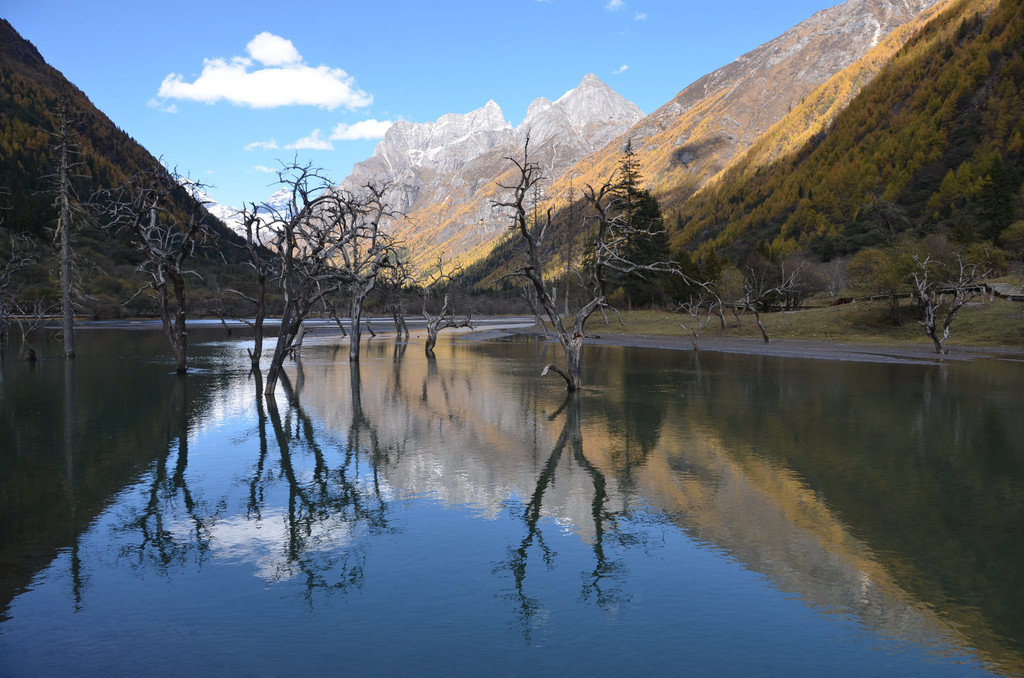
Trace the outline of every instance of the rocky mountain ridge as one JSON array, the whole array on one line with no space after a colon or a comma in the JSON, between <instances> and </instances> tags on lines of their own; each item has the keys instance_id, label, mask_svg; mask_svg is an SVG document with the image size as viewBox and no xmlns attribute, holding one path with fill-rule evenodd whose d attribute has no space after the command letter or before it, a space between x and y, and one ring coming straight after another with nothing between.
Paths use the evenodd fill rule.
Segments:
<instances>
[{"instance_id":1,"label":"rocky mountain ridge","mask_svg":"<svg viewBox=\"0 0 1024 678\"><path fill-rule=\"evenodd\" d=\"M553 102L543 97L533 100L523 121L513 128L494 101L466 114L446 114L433 123L398 122L390 128L370 158L357 164L338 189L356 193L368 183L390 183L393 187L389 197L393 207L408 217L394 222L394 233L421 264L442 255L452 259L491 240L501 228L493 223L490 199L500 174L507 168L507 158L519 152L528 134L537 157L550 177L555 176L620 135L643 117L642 111L591 73L582 79L580 84Z\"/></svg>"}]
</instances>

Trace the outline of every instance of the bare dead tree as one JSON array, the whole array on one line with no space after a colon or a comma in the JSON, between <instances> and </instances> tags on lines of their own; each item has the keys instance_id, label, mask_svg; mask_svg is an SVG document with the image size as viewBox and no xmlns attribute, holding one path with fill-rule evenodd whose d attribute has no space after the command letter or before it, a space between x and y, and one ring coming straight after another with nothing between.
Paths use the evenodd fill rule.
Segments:
<instances>
[{"instance_id":1,"label":"bare dead tree","mask_svg":"<svg viewBox=\"0 0 1024 678\"><path fill-rule=\"evenodd\" d=\"M301 335L303 323L313 306L329 295L337 293L348 281L347 274L336 265L342 241L349 235L345 226L348 217L345 205L331 189L333 184L321 169L294 161L278 170L278 183L288 189L289 199L282 208L264 204L265 225L270 237L269 246L276 253L275 274L280 283L284 300L281 322L264 389L267 396L273 394L285 359Z\"/></svg>"},{"instance_id":2,"label":"bare dead tree","mask_svg":"<svg viewBox=\"0 0 1024 678\"><path fill-rule=\"evenodd\" d=\"M613 273L624 276L656 271L679 271L671 261L641 264L631 261L625 251L626 243L654 233L649 225L642 227L623 218L621 197L611 179L597 188L587 185L583 196L594 214L583 218L591 220L585 258L577 272L582 289L580 304L572 314L563 314L557 308L554 286L545 275L547 237L551 221L551 211L542 217L531 216L527 201L531 193L543 179L540 166L529 159L529 136L524 143L522 159L508 157L514 168L515 183L500 186L511 193L505 201L493 201L494 208L503 210L512 220L511 228L524 245L524 262L509 275L525 278L533 287L536 297L565 353L565 368L552 364L546 365L541 376L554 372L564 377L569 392L582 389L582 354L587 320L596 311L611 308L607 302L608 276Z\"/></svg>"},{"instance_id":3,"label":"bare dead tree","mask_svg":"<svg viewBox=\"0 0 1024 678\"><path fill-rule=\"evenodd\" d=\"M18 278L19 271L32 262L28 247L29 239L27 235L10 232L8 236L8 241L0 247L0 356L5 346L8 336L7 331L8 319L18 304L21 288Z\"/></svg>"},{"instance_id":4,"label":"bare dead tree","mask_svg":"<svg viewBox=\"0 0 1024 678\"><path fill-rule=\"evenodd\" d=\"M382 297L384 310L391 316L395 326L396 338L398 342L408 341L410 334L406 320L407 313L405 295L406 288L413 280L405 253L396 249L393 259L388 266L382 268L378 275L377 287Z\"/></svg>"},{"instance_id":5,"label":"bare dead tree","mask_svg":"<svg viewBox=\"0 0 1024 678\"><path fill-rule=\"evenodd\" d=\"M536 326L544 335L546 340L549 336L549 332L544 320L544 313L541 308L538 301L536 291L531 282L527 283L522 286L520 295L525 301L533 316ZM569 315L569 311L567 309L564 314ZM557 292L553 292L552 294L553 298ZM568 294L565 298L568 299Z\"/></svg>"},{"instance_id":6,"label":"bare dead tree","mask_svg":"<svg viewBox=\"0 0 1024 678\"><path fill-rule=\"evenodd\" d=\"M21 340L21 355L28 360L35 360L37 356L35 348L31 345L29 338L33 331L45 325L54 309L50 303L44 299L30 301L22 297L22 284L18 276L21 270L33 263L32 242L28 235L10 232L8 236L8 240L0 249L0 356L8 340L8 326L12 320L18 327Z\"/></svg>"},{"instance_id":7,"label":"bare dead tree","mask_svg":"<svg viewBox=\"0 0 1024 678\"><path fill-rule=\"evenodd\" d=\"M689 326L680 322L680 326L688 334L694 350L698 350L700 337L703 331L711 322L712 318L716 313L716 308L721 314L722 302L710 283L706 283L702 286L704 291L690 296L688 300L679 305L678 310L685 312L693 319Z\"/></svg>"},{"instance_id":8,"label":"bare dead tree","mask_svg":"<svg viewBox=\"0 0 1024 678\"><path fill-rule=\"evenodd\" d=\"M848 266L850 262L850 257L836 257L822 265L824 274L826 278L827 291L834 302L838 302L840 298L840 294L849 284L849 279Z\"/></svg>"},{"instance_id":9,"label":"bare dead tree","mask_svg":"<svg viewBox=\"0 0 1024 678\"><path fill-rule=\"evenodd\" d=\"M912 272L914 296L921 310L921 324L933 342L937 354L946 354L945 341L949 338L952 322L960 309L980 293L979 281L989 276L990 268L987 262L969 262L962 253L955 252L951 261L944 262L931 255L912 255L917 268Z\"/></svg>"},{"instance_id":10,"label":"bare dead tree","mask_svg":"<svg viewBox=\"0 0 1024 678\"><path fill-rule=\"evenodd\" d=\"M739 305L746 311L754 313L756 322L765 344L771 341L762 321L761 312L769 309L780 300L785 298L799 281L800 265L787 274L784 261L777 267L769 263L748 266L743 285L743 295L739 301Z\"/></svg>"},{"instance_id":11,"label":"bare dead tree","mask_svg":"<svg viewBox=\"0 0 1024 678\"><path fill-rule=\"evenodd\" d=\"M247 350L253 371L259 371L264 337L264 324L267 312L266 303L266 290L268 278L272 273L272 261L268 256L267 244L266 240L272 237L260 206L250 203L241 209L240 216L245 232L245 242L243 246L248 258L246 265L253 270L256 283L255 293L250 295L235 289L225 290L250 302L254 307L254 320L241 319L254 329L254 349Z\"/></svg>"},{"instance_id":12,"label":"bare dead tree","mask_svg":"<svg viewBox=\"0 0 1024 678\"><path fill-rule=\"evenodd\" d=\"M13 308L13 317L19 329L21 340L21 356L28 361L37 361L38 352L30 339L34 332L43 328L47 325L57 310L57 306L45 297L32 300L20 300Z\"/></svg>"},{"instance_id":13,"label":"bare dead tree","mask_svg":"<svg viewBox=\"0 0 1024 678\"><path fill-rule=\"evenodd\" d=\"M355 362L359 359L362 314L365 300L376 285L378 277L382 270L393 265L397 243L385 229L385 223L397 216L385 199L390 186L370 184L364 185L364 192L358 196L341 192L334 194L342 207L339 213L343 235L337 250L337 265L344 274L345 286L350 302L350 361Z\"/></svg>"},{"instance_id":14,"label":"bare dead tree","mask_svg":"<svg viewBox=\"0 0 1024 678\"><path fill-rule=\"evenodd\" d=\"M443 255L438 257L436 270L422 287L422 312L426 322L427 338L425 346L425 353L428 358L433 358L438 333L444 329L460 327L472 327L472 311L468 312L463 317L459 318L455 308L453 296L453 287L455 278L462 269L458 266L446 270ZM440 309L436 315L430 313L429 302L435 294L440 294L442 299Z\"/></svg>"},{"instance_id":15,"label":"bare dead tree","mask_svg":"<svg viewBox=\"0 0 1024 678\"><path fill-rule=\"evenodd\" d=\"M342 337L348 337L348 332L343 321L344 314L339 311L339 307L348 305L336 297L326 297L321 300L323 311L326 316L334 321L341 334Z\"/></svg>"},{"instance_id":16,"label":"bare dead tree","mask_svg":"<svg viewBox=\"0 0 1024 678\"><path fill-rule=\"evenodd\" d=\"M197 197L202 192L202 185L157 166L133 176L123 187L104 191L109 228L127 233L144 258L138 269L149 278L149 283L135 295L146 289L154 290L164 333L170 345L179 375L187 372L187 318L186 276L199 275L185 266L200 245L216 245L216 237L206 220L208 216L203 201ZM183 184L189 199L181 200Z\"/></svg>"},{"instance_id":17,"label":"bare dead tree","mask_svg":"<svg viewBox=\"0 0 1024 678\"><path fill-rule=\"evenodd\" d=\"M59 128L52 133L58 166L53 179L55 191L55 203L58 213L58 220L55 236L59 242L62 300L62 329L65 358L75 358L73 279L72 219L74 213L81 215L81 210L77 208L78 200L72 183L73 173L76 167L81 167L85 163L72 160L79 152L74 138L73 127L75 123L71 116L69 99L66 92L62 92L56 113Z\"/></svg>"}]
</instances>

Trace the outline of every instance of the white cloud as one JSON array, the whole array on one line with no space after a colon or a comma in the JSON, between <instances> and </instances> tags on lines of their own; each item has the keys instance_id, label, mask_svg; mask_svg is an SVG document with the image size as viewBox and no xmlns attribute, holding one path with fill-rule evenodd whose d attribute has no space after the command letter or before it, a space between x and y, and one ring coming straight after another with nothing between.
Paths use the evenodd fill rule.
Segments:
<instances>
[{"instance_id":1,"label":"white cloud","mask_svg":"<svg viewBox=\"0 0 1024 678\"><path fill-rule=\"evenodd\" d=\"M625 8L626 4L623 0L609 0L609 2L605 5L605 9L609 11L617 11L621 10Z\"/></svg>"},{"instance_id":2,"label":"white cloud","mask_svg":"<svg viewBox=\"0 0 1024 678\"><path fill-rule=\"evenodd\" d=\"M147 107L164 112L174 114L178 112L175 104L167 104L155 98L151 98L147 103Z\"/></svg>"},{"instance_id":3,"label":"white cloud","mask_svg":"<svg viewBox=\"0 0 1024 678\"><path fill-rule=\"evenodd\" d=\"M268 141L263 141L251 142L244 147L244 150L248 151L259 150L275 150L279 148L276 140L272 138Z\"/></svg>"},{"instance_id":4,"label":"white cloud","mask_svg":"<svg viewBox=\"0 0 1024 678\"><path fill-rule=\"evenodd\" d=\"M375 119L368 119L349 125L344 123L340 123L336 125L330 136L330 140L361 140L378 139L382 138L386 132L394 123L391 121L379 121Z\"/></svg>"},{"instance_id":5,"label":"white cloud","mask_svg":"<svg viewBox=\"0 0 1024 678\"><path fill-rule=\"evenodd\" d=\"M322 138L322 130L316 129L310 135L285 146L286 149L303 150L333 150L333 146L328 139Z\"/></svg>"},{"instance_id":6,"label":"white cloud","mask_svg":"<svg viewBox=\"0 0 1024 678\"><path fill-rule=\"evenodd\" d=\"M263 173L274 173L275 171L274 169L267 167L263 165L256 165L251 168L255 171Z\"/></svg>"},{"instance_id":7,"label":"white cloud","mask_svg":"<svg viewBox=\"0 0 1024 678\"><path fill-rule=\"evenodd\" d=\"M619 68L615 69L612 73L617 75L622 73L626 71L630 67L626 64L622 64Z\"/></svg>"},{"instance_id":8,"label":"white cloud","mask_svg":"<svg viewBox=\"0 0 1024 678\"><path fill-rule=\"evenodd\" d=\"M634 16L634 21L643 21L647 20L647 14L643 12L637 12Z\"/></svg>"},{"instance_id":9,"label":"white cloud","mask_svg":"<svg viewBox=\"0 0 1024 678\"><path fill-rule=\"evenodd\" d=\"M161 84L158 93L158 98L197 101L211 104L224 100L236 105L257 108L271 108L294 105L316 106L330 110L342 107L352 110L372 105L372 96L357 88L354 80L343 69L324 66L312 67L302 63L301 56L289 40L265 32L256 36L246 47L251 58L243 57L205 59L202 72L194 82L186 82L181 74L169 74ZM254 68L254 61L262 64L264 68Z\"/></svg>"},{"instance_id":10,"label":"white cloud","mask_svg":"<svg viewBox=\"0 0 1024 678\"><path fill-rule=\"evenodd\" d=\"M247 50L251 57L267 66L283 66L302 62L302 57L291 41L265 31L259 34L247 44Z\"/></svg>"}]
</instances>

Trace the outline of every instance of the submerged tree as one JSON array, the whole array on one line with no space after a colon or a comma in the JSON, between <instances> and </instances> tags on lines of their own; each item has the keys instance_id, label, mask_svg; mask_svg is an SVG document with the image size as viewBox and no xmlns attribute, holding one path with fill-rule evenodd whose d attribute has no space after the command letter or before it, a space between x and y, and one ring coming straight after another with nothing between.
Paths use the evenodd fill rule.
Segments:
<instances>
[{"instance_id":1,"label":"submerged tree","mask_svg":"<svg viewBox=\"0 0 1024 678\"><path fill-rule=\"evenodd\" d=\"M61 297L64 356L72 359L75 355L73 281L72 217L78 200L72 183L72 174L75 167L83 164L72 159L78 152L72 129L74 122L71 117L69 100L66 93L62 93L57 111L58 129L52 133L58 166L53 180L55 185L55 204L58 214L56 237L60 245Z\"/></svg>"},{"instance_id":2,"label":"submerged tree","mask_svg":"<svg viewBox=\"0 0 1024 678\"><path fill-rule=\"evenodd\" d=\"M455 278L461 270L461 266L445 271L443 257L439 255L436 270L422 288L422 312L426 322L427 338L425 346L426 357L433 357L438 333L444 329L460 327L471 327L472 313L468 312L465 316L459 319L455 308L454 291L454 284ZM429 302L435 294L441 295L441 306L436 315L429 310Z\"/></svg>"},{"instance_id":3,"label":"submerged tree","mask_svg":"<svg viewBox=\"0 0 1024 678\"><path fill-rule=\"evenodd\" d=\"M278 181L290 193L284 207L264 205L266 230L270 234L269 246L276 253L275 274L280 284L283 296L282 318L265 386L265 394L273 395L286 356L301 335L303 323L313 306L327 295L337 292L345 281L335 262L339 242L343 236L340 227L343 206L331 189L332 183L320 169L292 162L278 171Z\"/></svg>"},{"instance_id":4,"label":"submerged tree","mask_svg":"<svg viewBox=\"0 0 1024 678\"><path fill-rule=\"evenodd\" d=\"M614 276L619 279L658 272L676 272L677 268L672 261L637 262L632 258L628 243L639 243L660 233L660 224L640 223L627 218L619 185L609 180L597 188L587 185L583 196L592 214L581 217L587 222L585 250L587 254L575 272L581 288L579 305L574 312L562 314L556 306L556 289L546 272L547 243L546 239L551 222L551 211L542 217L532 215L527 201L543 179L540 166L529 159L529 137L524 144L522 159L508 158L514 167L515 183L501 186L512 193L505 201L495 201L493 205L506 211L512 220L512 229L524 246L524 262L509 275L525 278L533 288L538 304L547 318L565 353L566 365L564 369L554 364L547 365L541 373L556 372L564 378L569 392L582 389L582 355L586 323L593 313L610 307L607 300L610 278Z\"/></svg>"},{"instance_id":5,"label":"submerged tree","mask_svg":"<svg viewBox=\"0 0 1024 678\"><path fill-rule=\"evenodd\" d=\"M265 386L267 396L274 392L286 356L296 348L303 334L303 323L313 308L319 305L331 306L332 300L343 293L349 296L352 322L350 360L358 360L359 326L363 302L374 286L379 272L390 263L389 256L393 250L393 240L382 230L383 222L391 213L384 198L386 187L367 186L365 195L357 196L333 188L333 183L319 167L291 162L278 171L278 179L290 195L284 207L264 204L262 226L270 235L267 244L276 255L274 275L280 281L284 304L281 323Z\"/></svg>"},{"instance_id":6,"label":"submerged tree","mask_svg":"<svg viewBox=\"0 0 1024 678\"><path fill-rule=\"evenodd\" d=\"M44 297L31 302L23 296L23 282L20 278L20 273L34 262L33 241L27 234L16 234L10 231L5 242L0 242L0 357L8 340L8 326L11 319L18 325L21 338L21 355L28 360L35 360L37 356L35 349L29 342L29 337L32 332L46 324L52 309L48 301ZM0 216L0 224L4 223Z\"/></svg>"},{"instance_id":7,"label":"submerged tree","mask_svg":"<svg viewBox=\"0 0 1024 678\"><path fill-rule=\"evenodd\" d=\"M375 287L380 273L391 266L393 260L397 258L396 244L392 236L384 228L385 222L396 216L385 199L389 186L383 185L366 184L361 195L341 193L334 194L341 206L340 216L343 233L339 243L337 265L342 271L350 304L350 362L358 361L359 357L362 313L365 300Z\"/></svg>"},{"instance_id":8,"label":"submerged tree","mask_svg":"<svg viewBox=\"0 0 1024 678\"><path fill-rule=\"evenodd\" d=\"M377 279L377 288L381 295L385 312L391 316L395 326L396 340L400 342L408 341L410 334L406 320L407 312L405 295L406 287L412 282L413 278L409 270L405 252L401 251L396 251L390 265L381 269Z\"/></svg>"},{"instance_id":9,"label":"submerged tree","mask_svg":"<svg viewBox=\"0 0 1024 678\"><path fill-rule=\"evenodd\" d=\"M7 319L18 298L19 290L17 275L21 268L28 264L31 260L23 245L28 236L19 236L9 232L8 242L0 242L0 356L7 341ZM3 217L0 213L0 226L3 222Z\"/></svg>"},{"instance_id":10,"label":"submerged tree","mask_svg":"<svg viewBox=\"0 0 1024 678\"><path fill-rule=\"evenodd\" d=\"M266 291L268 279L272 273L273 261L267 248L266 240L269 235L260 206L251 203L242 209L239 215L245 231L243 248L247 256L246 265L253 270L256 284L256 289L252 295L233 289L226 290L252 303L254 307L254 317L252 321L243 321L252 326L254 331L254 346L252 350L247 349L252 369L258 372L262 355L264 332L264 323L267 315L266 300Z\"/></svg>"},{"instance_id":11,"label":"submerged tree","mask_svg":"<svg viewBox=\"0 0 1024 678\"><path fill-rule=\"evenodd\" d=\"M202 185L157 166L133 176L123 187L104 191L109 219L108 227L118 232L126 232L144 257L138 268L150 281L136 295L149 288L154 291L163 329L175 359L177 374L187 373L187 338L186 319L188 308L186 293L186 276L199 274L185 267L199 247L205 245L216 246L216 237L207 220L209 216L200 197Z\"/></svg>"}]
</instances>

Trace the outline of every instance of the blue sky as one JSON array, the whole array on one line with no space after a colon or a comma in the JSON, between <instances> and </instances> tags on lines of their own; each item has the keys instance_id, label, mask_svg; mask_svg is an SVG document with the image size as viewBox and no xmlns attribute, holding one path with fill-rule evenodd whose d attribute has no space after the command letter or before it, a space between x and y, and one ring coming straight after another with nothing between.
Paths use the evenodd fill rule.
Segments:
<instances>
[{"instance_id":1,"label":"blue sky","mask_svg":"<svg viewBox=\"0 0 1024 678\"><path fill-rule=\"evenodd\" d=\"M543 96L556 99L592 72L648 114L696 80L839 0L786 0L777 4L751 0L538 0L304 2L300 0L229 2L139 2L135 0L0 0L0 14L122 129L180 173L210 185L211 196L227 206L263 200L274 191L272 170L295 157L322 167L339 182L355 163L370 156L388 123L398 120L430 123L446 113L465 113L496 100L511 125L520 124L532 99Z\"/></svg>"}]
</instances>

